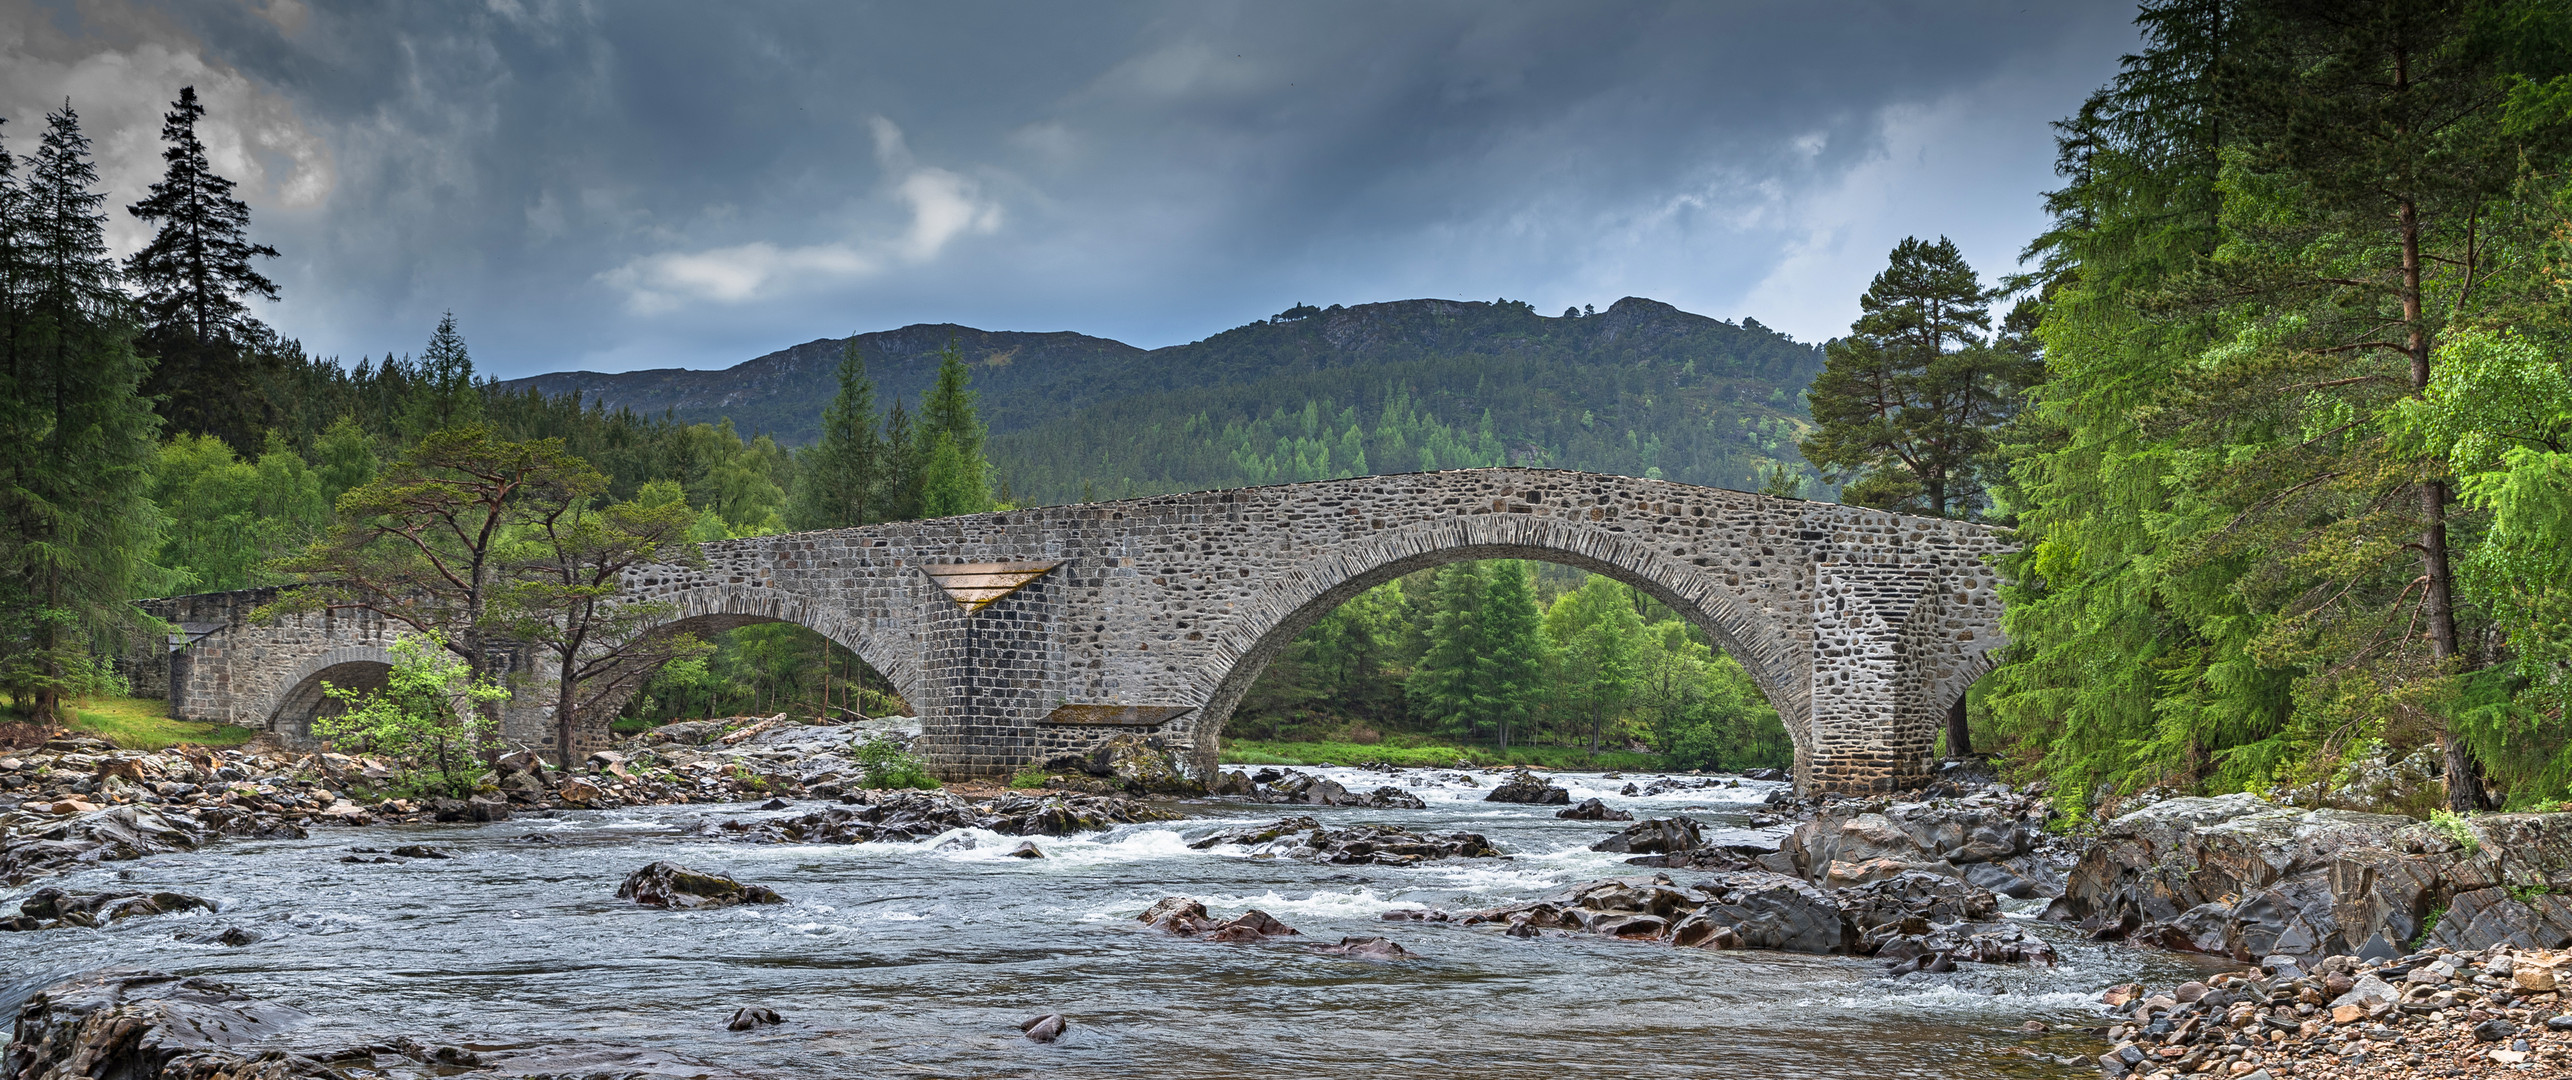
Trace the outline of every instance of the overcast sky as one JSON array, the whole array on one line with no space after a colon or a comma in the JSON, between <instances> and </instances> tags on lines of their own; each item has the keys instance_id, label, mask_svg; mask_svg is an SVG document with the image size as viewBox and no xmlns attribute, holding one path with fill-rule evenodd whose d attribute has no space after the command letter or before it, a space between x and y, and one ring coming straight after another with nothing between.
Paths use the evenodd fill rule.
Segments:
<instances>
[{"instance_id":1,"label":"overcast sky","mask_svg":"<svg viewBox=\"0 0 2572 1080\"><path fill-rule=\"evenodd\" d=\"M806 339L926 322L1098 334L1149 347L1189 341L1289 307L1423 297L1526 299L1546 314L1635 294L1820 340L1846 329L1857 294L1903 235L1951 235L1987 277L2012 269L2053 183L2050 121L2070 113L2136 43L2129 4L2058 0L1892 3L970 3L324 2L253 0L0 2L0 129L22 155L66 96L80 113L120 209L158 175L158 118L183 84L198 87L218 168L241 182L285 299L261 315L322 356L417 352L443 309L455 311L482 371L511 376L574 368L721 367ZM119 210L110 237L129 252L144 236Z\"/></svg>"}]
</instances>

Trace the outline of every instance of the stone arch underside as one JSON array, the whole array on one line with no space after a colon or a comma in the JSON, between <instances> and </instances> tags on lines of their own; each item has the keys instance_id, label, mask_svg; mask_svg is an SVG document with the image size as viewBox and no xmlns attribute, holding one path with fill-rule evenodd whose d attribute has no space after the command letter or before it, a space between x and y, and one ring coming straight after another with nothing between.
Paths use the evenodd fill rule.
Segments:
<instances>
[{"instance_id":1,"label":"stone arch underside","mask_svg":"<svg viewBox=\"0 0 2572 1080\"><path fill-rule=\"evenodd\" d=\"M1698 567L1674 560L1607 529L1519 516L1465 517L1395 530L1337 546L1281 575L1257 597L1238 605L1205 664L1211 677L1197 713L1181 722L1193 766L1204 776L1216 771L1222 728L1260 674L1304 630L1362 592L1414 571L1464 561L1506 558L1550 562L1598 573L1640 589L1704 630L1718 647L1738 661L1785 722L1799 762L1810 754L1809 667L1802 650L1772 618L1763 617L1756 605Z\"/></svg>"},{"instance_id":2,"label":"stone arch underside","mask_svg":"<svg viewBox=\"0 0 2572 1080\"><path fill-rule=\"evenodd\" d=\"M920 688L917 659L908 651L879 640L842 609L782 590L757 587L732 586L703 588L655 599L673 605L672 617L643 630L647 634L688 633L704 638L747 626L780 623L799 625L846 649L891 682L905 701L917 702ZM584 725L600 731L650 676L642 671L637 678L622 679L610 692L582 704L582 712L594 722Z\"/></svg>"},{"instance_id":3,"label":"stone arch underside","mask_svg":"<svg viewBox=\"0 0 2572 1080\"><path fill-rule=\"evenodd\" d=\"M310 722L331 708L323 683L346 689L380 690L388 680L392 657L388 650L372 644L338 646L303 659L275 684L276 688L240 715L248 724L300 743L311 742Z\"/></svg>"}]
</instances>

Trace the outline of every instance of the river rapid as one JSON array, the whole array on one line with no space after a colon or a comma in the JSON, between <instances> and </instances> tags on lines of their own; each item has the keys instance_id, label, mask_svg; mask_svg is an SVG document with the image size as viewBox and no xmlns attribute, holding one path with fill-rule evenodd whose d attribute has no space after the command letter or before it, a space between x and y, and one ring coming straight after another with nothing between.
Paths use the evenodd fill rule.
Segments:
<instances>
[{"instance_id":1,"label":"river rapid","mask_svg":"<svg viewBox=\"0 0 2572 1080\"><path fill-rule=\"evenodd\" d=\"M1488 929L1382 919L1393 908L1465 910L1531 899L1598 877L1648 872L1586 848L1621 825L1554 819L1554 808L1482 803L1483 787L1440 782L1438 773L1321 769L1356 791L1396 782L1429 802L1426 811L1183 803L1193 819L1038 841L1044 860L1007 858L1019 838L964 831L922 842L829 846L750 845L699 834L715 821L777 815L746 804L560 813L493 824L316 829L307 841L228 841L203 851L99 866L35 884L186 892L219 902L221 911L126 920L107 927L0 935L0 1007L82 970L119 965L209 976L316 1015L292 1040L305 1047L410 1037L471 1047L606 1042L704 1062L718 1070L785 1077L1247 1077L1393 1075L1517 1078L2094 1076L2053 1059L2097 1050L2098 989L2134 978L2165 985L2195 973L2183 958L2094 943L2038 923L2065 959L2054 968L1983 965L1891 978L1868 959L1692 949L1582 937L1510 938ZM1307 813L1332 826L1380 821L1423 832L1478 831L1515 856L1401 868L1317 866L1186 845L1217 828ZM1684 813L1712 826L1709 840L1774 839L1746 822L1775 783L1622 798L1625 780L1573 774L1549 779L1642 818ZM641 908L613 896L625 875L659 858L772 887L790 902L687 913ZM1163 936L1134 919L1152 901L1175 894L1199 898L1221 919L1257 906L1302 931L1303 937L1239 946ZM1424 958L1390 964L1306 952L1347 935L1387 935ZM434 844L454 859L344 864L350 848ZM1023 1040L1019 1024L1049 1011L1069 1016L1071 1032L1051 1046ZM180 936L235 925L267 936L244 947L189 943ZM776 1009L784 1025L727 1032L723 1019L742 1005ZM2030 1019L2055 1026L2049 1035L2017 1030Z\"/></svg>"}]
</instances>

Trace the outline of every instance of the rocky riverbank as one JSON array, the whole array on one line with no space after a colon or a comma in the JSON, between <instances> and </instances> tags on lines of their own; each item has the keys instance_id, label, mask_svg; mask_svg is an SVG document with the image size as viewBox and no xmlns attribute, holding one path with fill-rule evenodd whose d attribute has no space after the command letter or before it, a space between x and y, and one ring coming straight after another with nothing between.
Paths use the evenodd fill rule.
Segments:
<instances>
[{"instance_id":1,"label":"rocky riverbank","mask_svg":"<svg viewBox=\"0 0 2572 1080\"><path fill-rule=\"evenodd\" d=\"M78 865L194 850L220 837L303 838L314 828L410 822L488 822L557 811L786 798L837 799L869 808L840 815L837 829L818 821L772 833L804 832L851 842L941 825L1049 835L1178 816L1122 797L1129 785L1064 780L1052 791L1013 794L990 785L961 785L936 795L891 805L919 812L887 829L849 827L879 824L885 795L872 789L858 749L870 740L890 739L898 749L916 729L897 719L860 725L806 724L779 717L668 724L589 757L581 770L565 775L523 750L504 755L466 798L377 798L396 777L388 763L364 756L294 751L264 736L238 748L177 747L159 751L129 751L92 736L60 735L33 749L0 751L0 883L16 885Z\"/></svg>"},{"instance_id":2,"label":"rocky riverbank","mask_svg":"<svg viewBox=\"0 0 2572 1080\"><path fill-rule=\"evenodd\" d=\"M2389 958L2330 957L2305 976L2243 970L2163 989L2132 984L2111 988L2100 997L2111 1022L2102 1032L2111 1045L2096 1057L2104 1077L2169 1080L2191 1075L2252 1078L2293 1077L2321 1080L2388 1080L2409 1077L2507 1077L2560 1075L2572 1070L2572 1007L2558 987L2558 977L2572 983L2572 953L2498 946L2473 952L2435 949Z\"/></svg>"}]
</instances>

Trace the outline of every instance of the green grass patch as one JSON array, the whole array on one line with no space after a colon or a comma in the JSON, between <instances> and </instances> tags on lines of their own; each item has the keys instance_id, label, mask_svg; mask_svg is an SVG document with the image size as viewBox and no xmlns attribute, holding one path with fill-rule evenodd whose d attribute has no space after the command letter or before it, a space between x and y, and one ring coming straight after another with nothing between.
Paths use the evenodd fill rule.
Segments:
<instances>
[{"instance_id":1,"label":"green grass patch","mask_svg":"<svg viewBox=\"0 0 2572 1080\"><path fill-rule=\"evenodd\" d=\"M1221 747L1220 760L1227 765L1350 766L1381 762L1401 767L1432 767L1526 765L1559 770L1596 771L1662 771L1669 768L1660 754L1606 750L1594 756L1579 747L1514 747L1503 755L1487 747L1427 746L1402 746L1340 742L1268 742L1249 740L1226 740Z\"/></svg>"},{"instance_id":2,"label":"green grass patch","mask_svg":"<svg viewBox=\"0 0 2572 1080\"><path fill-rule=\"evenodd\" d=\"M181 744L216 746L236 746L247 742L256 732L244 727L170 718L165 700L134 698L97 698L70 703L66 709L71 730L102 737L129 750L158 750Z\"/></svg>"}]
</instances>

